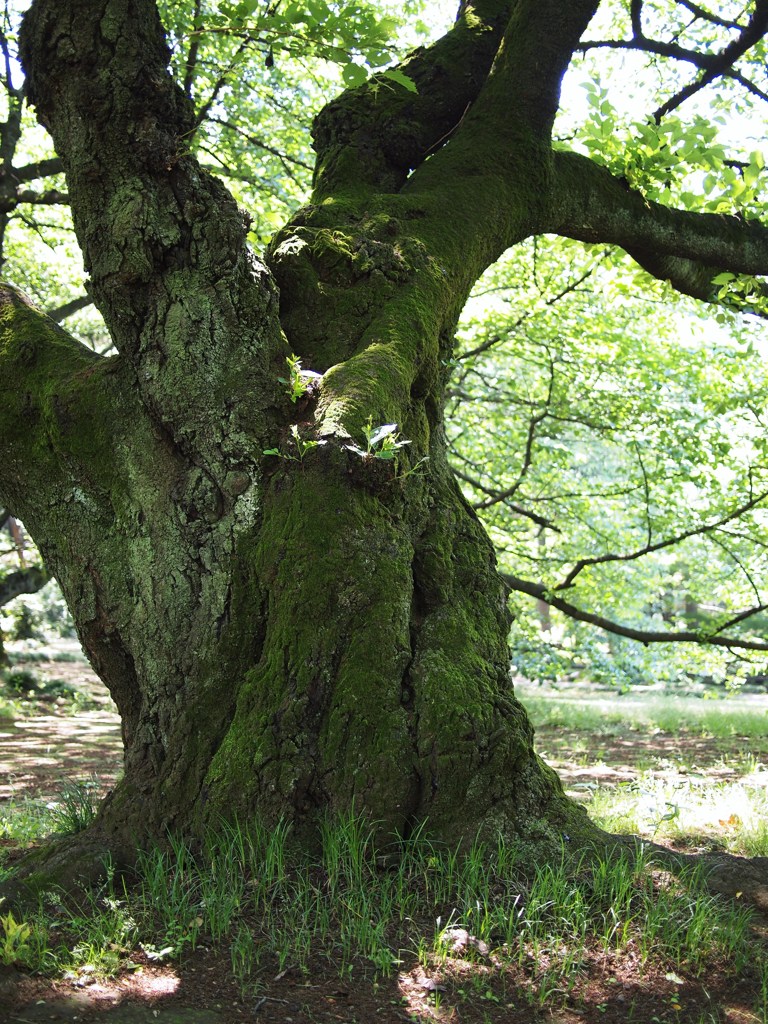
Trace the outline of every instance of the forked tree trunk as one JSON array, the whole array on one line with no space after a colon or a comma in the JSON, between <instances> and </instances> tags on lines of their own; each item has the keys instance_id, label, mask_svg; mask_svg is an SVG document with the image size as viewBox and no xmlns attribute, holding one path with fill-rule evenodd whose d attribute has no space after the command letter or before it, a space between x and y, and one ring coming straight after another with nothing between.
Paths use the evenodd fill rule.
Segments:
<instances>
[{"instance_id":1,"label":"forked tree trunk","mask_svg":"<svg viewBox=\"0 0 768 1024\"><path fill-rule=\"evenodd\" d=\"M763 275L768 259L768 232L757 222L677 211L656 204L583 156L551 148L561 78L599 0L462 0L456 25L443 39L402 63L418 92L376 83L346 92L319 115L314 130L317 165L311 201L276 238L263 265L248 251L246 221L222 185L203 172L188 151L195 115L167 72L168 54L154 0L33 0L20 40L30 96L65 165L75 227L96 300L119 355L100 359L31 307L12 287L0 286L0 503L22 519L63 587L86 652L116 700L124 725L125 775L76 849L95 865L106 847L130 859L138 845L174 830L192 836L221 817L290 819L309 842L319 816L352 810L368 814L384 834L406 834L420 824L449 843L501 830L541 852L606 839L563 794L558 780L533 753L531 728L508 679L506 602L488 539L458 490L445 458L444 389L457 317L477 277L508 247L545 232L623 246L646 268L692 296L712 297L717 269ZM391 461L364 450L364 424L397 424L405 445ZM291 350L319 377L295 404L279 381ZM754 863L749 888L768 907L765 864ZM722 889L742 892L749 872L721 871ZM51 854L41 882L68 867Z\"/></svg>"},{"instance_id":2,"label":"forked tree trunk","mask_svg":"<svg viewBox=\"0 0 768 1024\"><path fill-rule=\"evenodd\" d=\"M117 703L123 724L126 772L101 809L97 826L120 854L169 829L190 835L221 816L287 818L309 833L326 812L362 811L378 822L384 835L405 834L425 820L433 833L453 843L483 830L558 842L589 827L564 799L558 780L533 753L531 728L509 680L506 598L487 535L463 499L445 462L435 394L412 397L402 436L427 431L429 461L407 476L416 455L390 462L362 456L333 434L299 460L288 426L291 418L312 418L312 399L282 403L285 423L271 440L295 460L266 456L214 479L149 422L118 358L99 362L88 357L80 369L71 366L49 395L14 411L20 425L41 427L60 464L60 499L53 508L13 497L62 585L87 654ZM6 368L14 349L19 373L34 365L39 316L7 293L6 313L15 308L13 327L4 337Z\"/></svg>"},{"instance_id":3,"label":"forked tree trunk","mask_svg":"<svg viewBox=\"0 0 768 1024\"><path fill-rule=\"evenodd\" d=\"M315 127L319 163L313 200L275 240L265 268L247 251L245 224L229 195L184 151L193 113L168 76L162 32L152 0L36 0L25 20L22 47L32 99L66 166L75 222L91 285L120 355L104 359L88 352L8 288L2 296L0 423L2 497L29 528L65 593L86 652L118 704L124 729L125 775L101 808L96 830L122 852L170 830L191 834L222 816L288 818L308 835L322 814L355 810L368 814L386 834L406 834L419 823L449 842L498 831L553 846L593 829L532 750L532 729L509 681L506 599L487 536L460 493L446 462L442 415L446 374L456 320L475 278L505 247L537 230L547 166L532 131L548 131L564 56L542 55L543 100L522 84L517 178L503 194L494 175L468 197L464 183L500 143L486 131L479 102L478 133L454 142L409 179L409 172L454 127L483 85L511 5L488 1L485 23L470 13L441 44L415 58L408 70L419 82L419 96L354 92L327 109ZM396 423L406 445L392 461L364 452L363 426ZM320 376L294 405L279 380L292 349ZM582 2L556 21L566 41L577 39L595 4Z\"/></svg>"}]
</instances>

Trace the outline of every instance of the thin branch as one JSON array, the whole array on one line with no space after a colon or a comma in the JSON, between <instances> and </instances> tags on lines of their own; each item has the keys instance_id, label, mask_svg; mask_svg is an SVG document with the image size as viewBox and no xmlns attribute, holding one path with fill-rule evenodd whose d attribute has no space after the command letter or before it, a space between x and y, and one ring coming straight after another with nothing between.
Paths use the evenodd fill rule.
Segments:
<instances>
[{"instance_id":1,"label":"thin branch","mask_svg":"<svg viewBox=\"0 0 768 1024\"><path fill-rule=\"evenodd\" d=\"M729 71L738 59L763 37L768 29L768 0L756 0L753 15L738 37L717 54L700 79L690 84L671 97L654 112L653 117L657 124L662 118L698 92Z\"/></svg>"},{"instance_id":2,"label":"thin branch","mask_svg":"<svg viewBox=\"0 0 768 1024\"><path fill-rule=\"evenodd\" d=\"M750 587L757 602L762 600L758 587L752 575L739 557L731 550L731 547L715 536L711 538L713 542L724 551L740 570Z\"/></svg>"},{"instance_id":3,"label":"thin branch","mask_svg":"<svg viewBox=\"0 0 768 1024\"><path fill-rule=\"evenodd\" d=\"M256 176L245 174L233 167L229 166L217 152L204 144L199 145L199 153L207 155L214 162L210 164L206 164L200 159L201 167L213 175L234 179L240 182L254 186L264 184Z\"/></svg>"},{"instance_id":4,"label":"thin branch","mask_svg":"<svg viewBox=\"0 0 768 1024\"><path fill-rule=\"evenodd\" d=\"M742 622L768 607L764 602L756 606L748 609L735 615L719 626L718 631L720 633Z\"/></svg>"},{"instance_id":5,"label":"thin branch","mask_svg":"<svg viewBox=\"0 0 768 1024\"><path fill-rule=\"evenodd\" d=\"M545 419L547 415L553 380L553 375L550 380L550 387L545 405L541 412L535 415L530 417L528 427L523 461L516 481L510 490L510 496L516 492L522 484L525 477L533 462L533 447L536 436L536 430L540 423Z\"/></svg>"},{"instance_id":6,"label":"thin branch","mask_svg":"<svg viewBox=\"0 0 768 1024\"><path fill-rule=\"evenodd\" d=\"M617 497L626 497L636 493L639 489L639 484L631 484L626 487L618 488L614 490L609 490L592 492L588 491L581 492L577 491L571 492L563 492L559 494L537 496L535 500L541 502L563 501L574 498L586 499L595 498L601 499Z\"/></svg>"},{"instance_id":7,"label":"thin branch","mask_svg":"<svg viewBox=\"0 0 768 1024\"><path fill-rule=\"evenodd\" d=\"M23 88L18 88L13 85L12 74L12 69L13 63L7 38L4 32L0 30L0 48L2 51L5 67L4 82L6 89L10 96L17 101L23 99Z\"/></svg>"},{"instance_id":8,"label":"thin branch","mask_svg":"<svg viewBox=\"0 0 768 1024\"><path fill-rule=\"evenodd\" d=\"M642 36L628 39L587 40L579 44L577 49L581 52L598 49L621 49L647 53L689 63L702 70L708 70L716 65L718 54L711 54L689 49L678 44Z\"/></svg>"},{"instance_id":9,"label":"thin branch","mask_svg":"<svg viewBox=\"0 0 768 1024\"><path fill-rule=\"evenodd\" d=\"M92 305L92 300L89 296L85 295L74 299L64 304L49 311L47 315L56 322L60 323L68 317L82 309Z\"/></svg>"},{"instance_id":10,"label":"thin branch","mask_svg":"<svg viewBox=\"0 0 768 1024\"><path fill-rule=\"evenodd\" d=\"M768 102L768 93L758 87L750 80L745 77L739 72L731 70L725 77L732 79L742 85L747 91L764 101Z\"/></svg>"},{"instance_id":11,"label":"thin branch","mask_svg":"<svg viewBox=\"0 0 768 1024\"><path fill-rule=\"evenodd\" d=\"M750 497L749 501L715 522L694 527L670 538L647 545L630 553L621 555L615 554L607 554L578 560L564 580L553 589L559 591L570 588L579 574L586 568L594 565L637 560L646 555L675 545L690 537L705 535L714 531L749 511L768 497L768 491L763 491L756 497Z\"/></svg>"},{"instance_id":12,"label":"thin branch","mask_svg":"<svg viewBox=\"0 0 768 1024\"><path fill-rule=\"evenodd\" d=\"M635 441L633 446L635 449L642 476L644 497L644 512L646 523L646 529L647 545L652 545L652 539L653 527L650 512L650 486L639 444Z\"/></svg>"},{"instance_id":13,"label":"thin branch","mask_svg":"<svg viewBox=\"0 0 768 1024\"><path fill-rule=\"evenodd\" d=\"M507 500L510 495L509 490L503 491L494 491L484 486L481 482L458 469L454 468L454 472L457 477L488 496L488 500L472 504L474 508L479 510L491 507L502 502L512 511L530 520L540 527L545 528L557 533L562 531L550 520Z\"/></svg>"},{"instance_id":14,"label":"thin branch","mask_svg":"<svg viewBox=\"0 0 768 1024\"><path fill-rule=\"evenodd\" d=\"M200 33L197 31L193 31L186 62L183 89L189 99L193 100L192 90L197 64L200 41ZM194 26L201 14L201 0L195 0L194 9L192 15L192 24Z\"/></svg>"},{"instance_id":15,"label":"thin branch","mask_svg":"<svg viewBox=\"0 0 768 1024\"><path fill-rule=\"evenodd\" d=\"M61 225L42 221L37 221L25 214L18 209L14 215L31 230L36 233L42 242L52 248L51 242L43 233L43 229L61 230Z\"/></svg>"},{"instance_id":16,"label":"thin branch","mask_svg":"<svg viewBox=\"0 0 768 1024\"><path fill-rule=\"evenodd\" d=\"M723 528L720 534L738 541L745 541L753 547L759 547L763 549L768 549L768 541L759 538L750 533L731 528Z\"/></svg>"},{"instance_id":17,"label":"thin branch","mask_svg":"<svg viewBox=\"0 0 768 1024\"><path fill-rule=\"evenodd\" d=\"M228 66L222 73L216 82L208 98L196 112L196 126L199 128L202 123L207 119L211 109L216 101L219 95L226 84L228 78L235 69L237 65L238 60L250 44L254 42L250 37L246 36L241 42Z\"/></svg>"},{"instance_id":18,"label":"thin branch","mask_svg":"<svg viewBox=\"0 0 768 1024\"><path fill-rule=\"evenodd\" d=\"M518 330L526 320L535 315L535 310L525 310L502 336L497 334L471 349L456 356L456 360L463 361L483 353L508 338L510 334ZM594 274L598 266L608 255L608 250L601 253L593 265L589 267L577 278L571 281L554 295L547 299L544 304L547 307L551 307L571 293L575 291L589 278Z\"/></svg>"},{"instance_id":19,"label":"thin branch","mask_svg":"<svg viewBox=\"0 0 768 1024\"><path fill-rule=\"evenodd\" d=\"M259 148L281 160L284 164L288 163L293 164L311 172L313 168L311 165L302 160L288 155L270 146L257 137L251 134L233 123L217 117L210 117L209 122L225 128L239 135L246 140L249 144Z\"/></svg>"},{"instance_id":20,"label":"thin branch","mask_svg":"<svg viewBox=\"0 0 768 1024\"><path fill-rule=\"evenodd\" d=\"M581 43L578 49L584 52L598 48L627 49L652 54L692 64L703 73L697 80L688 84L664 102L652 115L657 124L667 114L720 77L731 77L751 93L764 99L768 99L765 93L733 67L737 60L762 38L768 29L768 3L764 0L757 0L753 14L748 23L744 25L719 19L694 4L681 4L697 16L718 25L739 31L739 36L716 53L707 53L681 46L677 43L649 38L643 34L640 18L640 4L633 0L631 11L633 38L627 39L589 40Z\"/></svg>"},{"instance_id":21,"label":"thin branch","mask_svg":"<svg viewBox=\"0 0 768 1024\"><path fill-rule=\"evenodd\" d=\"M694 3L689 0L677 0L678 5L683 7L693 14L696 18L710 22L712 24L727 28L740 30L742 27L739 23L722 18Z\"/></svg>"},{"instance_id":22,"label":"thin branch","mask_svg":"<svg viewBox=\"0 0 768 1024\"><path fill-rule=\"evenodd\" d=\"M653 643L696 643L735 649L762 651L768 651L768 643L693 631L663 632L642 630L622 625L606 618L579 608L555 594L542 584L531 581L506 573L501 573L501 578L512 591L526 594L551 606L572 618L595 626L613 634L625 637L647 645ZM768 605L759 605L741 614L739 621L765 610Z\"/></svg>"}]
</instances>

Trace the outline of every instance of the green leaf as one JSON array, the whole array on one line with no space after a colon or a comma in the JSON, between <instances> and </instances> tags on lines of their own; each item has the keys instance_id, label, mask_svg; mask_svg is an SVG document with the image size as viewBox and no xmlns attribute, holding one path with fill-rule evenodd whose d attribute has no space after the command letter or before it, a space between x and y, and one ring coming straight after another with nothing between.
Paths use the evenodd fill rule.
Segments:
<instances>
[{"instance_id":1,"label":"green leaf","mask_svg":"<svg viewBox=\"0 0 768 1024\"><path fill-rule=\"evenodd\" d=\"M323 3L322 0L307 0L307 8L310 14L318 23L322 23L327 20L331 13L327 4Z\"/></svg>"},{"instance_id":2,"label":"green leaf","mask_svg":"<svg viewBox=\"0 0 768 1024\"><path fill-rule=\"evenodd\" d=\"M342 77L345 85L351 88L355 88L364 84L368 78L368 71L362 65L354 63L348 63L342 67Z\"/></svg>"},{"instance_id":3,"label":"green leaf","mask_svg":"<svg viewBox=\"0 0 768 1024\"><path fill-rule=\"evenodd\" d=\"M305 13L301 6L297 3L290 3L286 9L285 8L284 17L285 21L290 24L295 24L305 20Z\"/></svg>"},{"instance_id":4,"label":"green leaf","mask_svg":"<svg viewBox=\"0 0 768 1024\"><path fill-rule=\"evenodd\" d=\"M381 73L383 77L395 82L400 85L408 91L414 93L418 93L418 88L413 80L398 68L392 68Z\"/></svg>"},{"instance_id":5,"label":"green leaf","mask_svg":"<svg viewBox=\"0 0 768 1024\"><path fill-rule=\"evenodd\" d=\"M397 431L397 424L395 423L381 425L374 429L368 436L368 441L371 447L373 447L381 442L386 437L393 434Z\"/></svg>"}]
</instances>

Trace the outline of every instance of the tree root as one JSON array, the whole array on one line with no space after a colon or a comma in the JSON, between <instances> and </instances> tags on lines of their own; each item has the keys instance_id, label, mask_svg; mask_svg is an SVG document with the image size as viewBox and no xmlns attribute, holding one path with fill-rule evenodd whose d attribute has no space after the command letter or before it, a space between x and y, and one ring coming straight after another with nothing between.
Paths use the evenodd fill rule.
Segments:
<instances>
[{"instance_id":1,"label":"tree root","mask_svg":"<svg viewBox=\"0 0 768 1024\"><path fill-rule=\"evenodd\" d=\"M624 836L617 835L609 837L616 843L614 848L646 856L650 853L654 862L674 875L701 870L701 880L710 892L747 904L751 904L762 913L768 914L768 857L745 858L737 855L717 852L690 854L679 852L635 836Z\"/></svg>"},{"instance_id":2,"label":"tree root","mask_svg":"<svg viewBox=\"0 0 768 1024\"><path fill-rule=\"evenodd\" d=\"M126 856L126 851L120 851L104 832L97 828L91 828L77 834L49 840L44 845L24 852L12 865L12 874L0 883L0 898L3 910L24 911L37 908L44 893L56 892L76 905L84 892L99 886L110 876L125 873L132 858Z\"/></svg>"}]
</instances>

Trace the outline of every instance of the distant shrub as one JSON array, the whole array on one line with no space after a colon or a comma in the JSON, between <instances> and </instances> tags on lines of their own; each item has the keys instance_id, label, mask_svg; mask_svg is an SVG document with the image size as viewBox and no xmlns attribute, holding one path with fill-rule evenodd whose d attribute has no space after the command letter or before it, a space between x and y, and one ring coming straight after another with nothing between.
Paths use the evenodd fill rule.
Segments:
<instances>
[{"instance_id":1,"label":"distant shrub","mask_svg":"<svg viewBox=\"0 0 768 1024\"><path fill-rule=\"evenodd\" d=\"M6 688L11 691L17 693L29 693L37 689L39 684L38 677L31 671L25 669L11 671L4 674L3 681Z\"/></svg>"}]
</instances>

